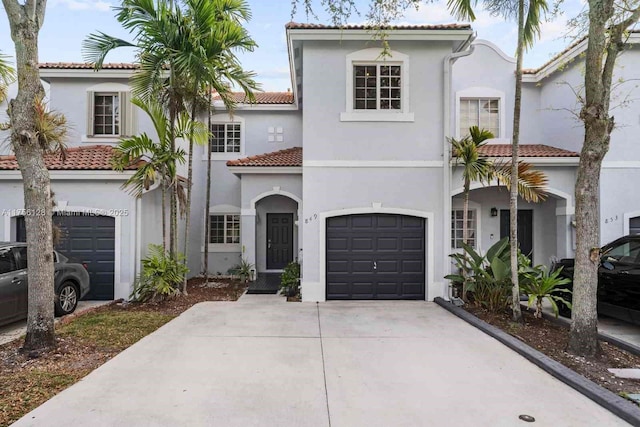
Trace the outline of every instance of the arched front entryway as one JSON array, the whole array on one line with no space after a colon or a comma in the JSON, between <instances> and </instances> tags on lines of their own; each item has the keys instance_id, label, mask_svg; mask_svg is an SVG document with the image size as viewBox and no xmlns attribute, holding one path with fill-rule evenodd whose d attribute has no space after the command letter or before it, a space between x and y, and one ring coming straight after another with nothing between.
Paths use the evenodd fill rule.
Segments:
<instances>
[{"instance_id":1,"label":"arched front entryway","mask_svg":"<svg viewBox=\"0 0 640 427\"><path fill-rule=\"evenodd\" d=\"M251 209L243 212L243 226L242 239L244 255L254 265L258 273L273 272L281 272L290 262L300 259L300 235L298 227L298 221L301 214L301 201L295 194L276 189L261 194L251 200Z\"/></svg>"},{"instance_id":2,"label":"arched front entryway","mask_svg":"<svg viewBox=\"0 0 640 427\"><path fill-rule=\"evenodd\" d=\"M556 189L548 188L546 200L539 203L529 203L520 198L518 202L518 228L520 249L529 256L535 264L550 265L554 258L573 257L573 230L571 223L574 213L572 197L568 194ZM501 239L509 235L509 192L504 186L483 186L476 183L470 192L469 236L471 245L483 252ZM451 239L450 246L452 251L459 249L462 238L462 218L463 200L462 187L452 192Z\"/></svg>"}]
</instances>

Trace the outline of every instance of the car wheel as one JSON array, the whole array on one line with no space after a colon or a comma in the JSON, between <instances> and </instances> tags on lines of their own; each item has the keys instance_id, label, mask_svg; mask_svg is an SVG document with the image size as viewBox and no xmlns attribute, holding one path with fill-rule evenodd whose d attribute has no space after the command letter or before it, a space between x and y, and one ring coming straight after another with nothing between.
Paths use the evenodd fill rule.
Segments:
<instances>
[{"instance_id":1,"label":"car wheel","mask_svg":"<svg viewBox=\"0 0 640 427\"><path fill-rule=\"evenodd\" d=\"M61 287L59 292L56 296L55 303L55 314L58 316L63 316L74 312L77 306L79 297L79 293L76 285L71 282L65 282Z\"/></svg>"},{"instance_id":2,"label":"car wheel","mask_svg":"<svg viewBox=\"0 0 640 427\"><path fill-rule=\"evenodd\" d=\"M560 303L558 303L558 309L560 316L570 319L571 319L571 309L564 304Z\"/></svg>"}]
</instances>

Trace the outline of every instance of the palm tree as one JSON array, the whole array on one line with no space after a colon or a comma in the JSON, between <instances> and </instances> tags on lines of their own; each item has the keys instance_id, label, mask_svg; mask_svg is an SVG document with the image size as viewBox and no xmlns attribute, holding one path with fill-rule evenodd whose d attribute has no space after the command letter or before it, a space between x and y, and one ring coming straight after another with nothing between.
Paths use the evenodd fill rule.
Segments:
<instances>
[{"instance_id":1,"label":"palm tree","mask_svg":"<svg viewBox=\"0 0 640 427\"><path fill-rule=\"evenodd\" d=\"M463 242L468 245L468 222L469 204L470 186L472 181L485 182L489 182L493 176L494 168L492 163L489 159L482 157L479 150L481 146L485 145L487 140L491 139L495 136L489 131L475 126L470 128L470 136L459 140L449 138L452 148L452 152L454 156L454 164L463 167L462 173L464 182L463 189Z\"/></svg>"},{"instance_id":2,"label":"palm tree","mask_svg":"<svg viewBox=\"0 0 640 427\"><path fill-rule=\"evenodd\" d=\"M120 171L133 164L138 164L138 167L133 175L123 184L123 188L128 188L131 194L138 198L155 183L160 183L162 194L162 220L163 246L166 250L167 243L166 232L166 193L168 188L182 188L178 183L176 168L177 164L184 164L186 152L181 149L171 149L172 126L161 105L156 101L144 102L135 98L132 103L142 109L152 121L158 140L155 141L145 133L127 138L122 139L115 149L116 153L113 160L114 169ZM174 135L178 138L186 138L191 136L199 142L206 141L208 133L202 124L191 120L187 113L183 112L178 115L174 129Z\"/></svg>"},{"instance_id":3,"label":"palm tree","mask_svg":"<svg viewBox=\"0 0 640 427\"><path fill-rule=\"evenodd\" d=\"M0 53L0 103L4 102L8 95L8 86L15 81L15 71L9 62L9 57Z\"/></svg>"},{"instance_id":4,"label":"palm tree","mask_svg":"<svg viewBox=\"0 0 640 427\"><path fill-rule=\"evenodd\" d=\"M516 72L511 169L511 182L518 182L518 150L520 127L522 80L522 69L523 55L525 48L530 48L540 33L541 22L548 9L547 0L484 0L483 4L488 11L495 15L500 15L508 19L516 18L518 25L518 35L516 51ZM513 186L510 190L510 233L511 251L510 256L513 288L512 289L512 320L521 322L522 318L519 301L520 295L518 277L517 210L517 203L518 197L517 186ZM448 7L457 18L465 20L476 20L473 10L478 0L448 0Z\"/></svg>"},{"instance_id":5,"label":"palm tree","mask_svg":"<svg viewBox=\"0 0 640 427\"><path fill-rule=\"evenodd\" d=\"M204 110L209 114L210 106L210 94L213 87L224 103L228 111L232 112L235 106L235 99L231 90L232 84L241 87L249 100L254 100L253 91L259 89L254 79L254 72L244 72L234 52L253 51L256 45L242 24L250 19L251 15L248 5L244 0L185 0L185 21L189 36L185 38L187 45L177 54L176 65L187 70L186 79L187 93L185 97L188 103L192 120L197 120L197 113ZM188 250L190 226L193 169L192 165L194 140L190 135L189 142L189 155L185 229L184 252ZM181 290L186 293L186 276ZM207 191L211 190L207 184ZM212 167L209 161L208 168Z\"/></svg>"},{"instance_id":6,"label":"palm tree","mask_svg":"<svg viewBox=\"0 0 640 427\"><path fill-rule=\"evenodd\" d=\"M177 7L171 2L164 0L123 0L121 6L115 8L117 21L133 34L134 42L113 37L101 32L89 35L83 42L83 52L86 60L94 64L96 69L100 69L108 53L120 47L131 47L136 49L140 67L134 74L131 81L133 95L143 101L149 101L153 98L159 99L169 115L169 129L168 136L171 151L176 151L176 138L175 121L184 107L183 93L178 77L183 75L184 70L176 65L176 55L185 46L184 18ZM179 189L177 185L169 187L170 199L169 251L172 256L177 256L177 224Z\"/></svg>"},{"instance_id":7,"label":"palm tree","mask_svg":"<svg viewBox=\"0 0 640 427\"><path fill-rule=\"evenodd\" d=\"M487 184L495 180L500 185L504 185L511 191L515 189L518 195L528 202L537 203L546 199L546 192L547 178L543 172L535 169L529 164L521 161L517 165L518 173L517 186L512 186L512 162L496 163L487 158L482 156L480 148L486 144L494 136L490 131L474 126L469 129L469 136L459 140L451 138L449 140L452 145L452 153L454 157L454 165L462 166L463 184L463 242L468 244L468 208L471 182L475 181Z\"/></svg>"}]
</instances>

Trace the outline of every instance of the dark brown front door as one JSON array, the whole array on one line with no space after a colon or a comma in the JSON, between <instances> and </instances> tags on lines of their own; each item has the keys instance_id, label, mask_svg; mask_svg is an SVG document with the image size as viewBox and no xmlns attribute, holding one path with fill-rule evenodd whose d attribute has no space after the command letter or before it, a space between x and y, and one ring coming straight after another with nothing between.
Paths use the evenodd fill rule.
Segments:
<instances>
[{"instance_id":1,"label":"dark brown front door","mask_svg":"<svg viewBox=\"0 0 640 427\"><path fill-rule=\"evenodd\" d=\"M267 216L267 270L282 269L293 260L293 214L289 213L280 214L270 213Z\"/></svg>"},{"instance_id":2,"label":"dark brown front door","mask_svg":"<svg viewBox=\"0 0 640 427\"><path fill-rule=\"evenodd\" d=\"M518 210L517 229L518 241L521 252L529 258L533 263L533 210ZM510 210L500 210L500 238L508 237L510 234Z\"/></svg>"}]
</instances>

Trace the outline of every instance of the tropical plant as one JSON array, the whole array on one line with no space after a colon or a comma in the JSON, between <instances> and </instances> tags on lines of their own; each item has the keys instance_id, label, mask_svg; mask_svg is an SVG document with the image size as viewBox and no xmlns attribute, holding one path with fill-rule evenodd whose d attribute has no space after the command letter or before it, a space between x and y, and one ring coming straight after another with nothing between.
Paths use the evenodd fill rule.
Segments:
<instances>
[{"instance_id":1,"label":"tropical plant","mask_svg":"<svg viewBox=\"0 0 640 427\"><path fill-rule=\"evenodd\" d=\"M15 71L9 62L9 57L0 53L0 103L2 103L7 99L8 93L8 89L9 85L15 81Z\"/></svg>"},{"instance_id":2,"label":"tropical plant","mask_svg":"<svg viewBox=\"0 0 640 427\"><path fill-rule=\"evenodd\" d=\"M525 276L528 280L521 281L522 287L522 291L528 295L528 304L529 308L535 301L536 306L536 310L534 315L537 319L542 317L542 305L544 298L549 301L556 317L558 317L559 309L557 303L559 302L571 309L571 303L560 295L563 294L571 294L571 291L564 286L572 282L568 278L560 277L562 268L551 271L546 266L536 266L533 271L525 273Z\"/></svg>"},{"instance_id":3,"label":"tropical plant","mask_svg":"<svg viewBox=\"0 0 640 427\"><path fill-rule=\"evenodd\" d=\"M233 267L229 270L232 275L239 277L241 281L248 282L252 277L253 273L255 270L255 265L251 263L246 259L242 258L239 264Z\"/></svg>"},{"instance_id":4,"label":"tropical plant","mask_svg":"<svg viewBox=\"0 0 640 427\"><path fill-rule=\"evenodd\" d=\"M215 90L229 112L235 108L235 97L231 89L234 85L242 88L250 102L255 99L252 91L258 88L253 72L244 72L234 53L252 51L256 45L242 24L252 18L248 5L244 0L185 0L185 27L187 35L184 39L185 45L177 54L176 63L185 69L182 79L186 89L185 99L193 121L197 120L197 114L203 111L210 115L211 103L211 91ZM189 244L193 170L193 150L195 139L190 134L188 154L188 179L186 202L186 215L184 237L184 251L187 252ZM181 290L186 294L186 276ZM212 163L209 160L208 175ZM205 257L208 257L208 247L205 251ZM206 191L211 191L208 183Z\"/></svg>"},{"instance_id":5,"label":"tropical plant","mask_svg":"<svg viewBox=\"0 0 640 427\"><path fill-rule=\"evenodd\" d=\"M458 140L451 138L448 139L452 146L452 153L454 157L454 165L462 166L463 186L463 243L468 244L468 224L469 206L470 186L473 181L482 182L489 182L493 175L495 169L493 163L488 158L481 156L479 148L495 136L489 131L484 129L480 130L478 126L474 126L469 129L470 136Z\"/></svg>"},{"instance_id":6,"label":"tropical plant","mask_svg":"<svg viewBox=\"0 0 640 427\"><path fill-rule=\"evenodd\" d=\"M173 256L160 245L153 245L149 245L148 254L142 261L142 272L136 281L130 299L139 302L163 300L175 295L180 291L177 288L188 271L187 267L183 263L183 255Z\"/></svg>"},{"instance_id":7,"label":"tropical plant","mask_svg":"<svg viewBox=\"0 0 640 427\"><path fill-rule=\"evenodd\" d=\"M208 134L202 123L190 119L189 115L185 112L179 113L175 125L170 123L161 105L153 100L145 102L139 99L135 99L131 102L145 112L152 122L159 140L155 141L145 133L122 139L115 149L113 164L115 170L122 171L133 164L138 166L133 175L123 184L123 188L128 188L131 194L138 198L155 183L160 183L162 194L162 207L163 247L167 248L166 241L166 190L174 187L178 187L179 200L184 200L183 188L178 182L176 166L185 162L185 151L179 148L171 149L171 127L174 135L180 138L191 137L200 141L206 141Z\"/></svg>"},{"instance_id":8,"label":"tropical plant","mask_svg":"<svg viewBox=\"0 0 640 427\"><path fill-rule=\"evenodd\" d=\"M284 270L281 277L281 285L280 289L282 293L288 297L297 297L300 293L300 265L297 261L293 261L287 265Z\"/></svg>"}]
</instances>

